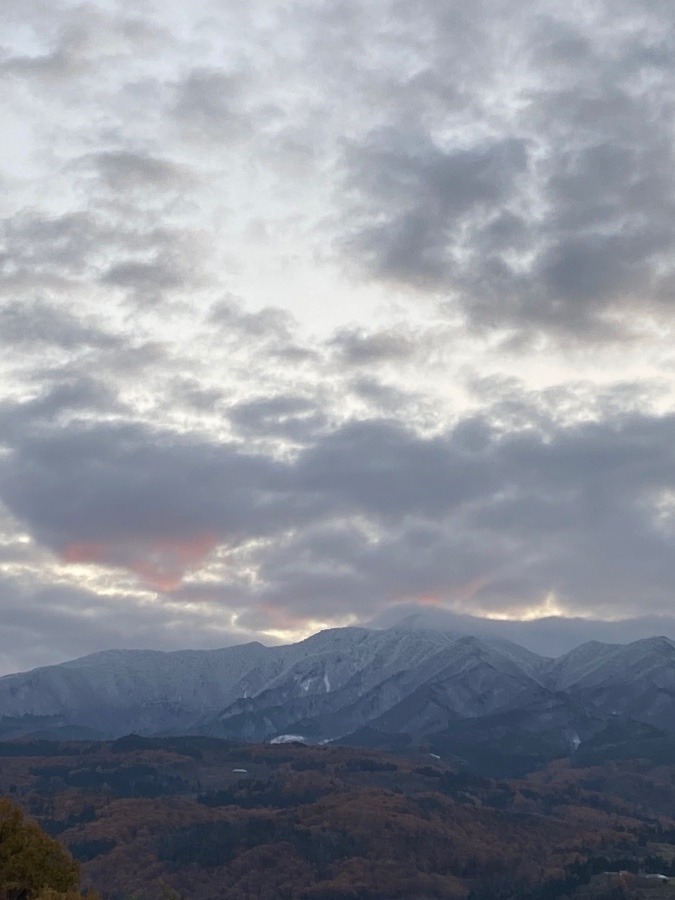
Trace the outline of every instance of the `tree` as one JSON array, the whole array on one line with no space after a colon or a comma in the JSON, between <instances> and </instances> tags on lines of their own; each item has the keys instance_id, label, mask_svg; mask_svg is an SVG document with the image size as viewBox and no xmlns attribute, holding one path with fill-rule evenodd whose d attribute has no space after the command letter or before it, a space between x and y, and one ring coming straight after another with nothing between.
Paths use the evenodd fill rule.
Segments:
<instances>
[{"instance_id":1,"label":"tree","mask_svg":"<svg viewBox=\"0 0 675 900\"><path fill-rule=\"evenodd\" d=\"M67 900L83 896L78 892L79 878L79 866L61 845L42 831L36 823L26 819L20 809L6 798L0 798L0 900Z\"/></svg>"}]
</instances>

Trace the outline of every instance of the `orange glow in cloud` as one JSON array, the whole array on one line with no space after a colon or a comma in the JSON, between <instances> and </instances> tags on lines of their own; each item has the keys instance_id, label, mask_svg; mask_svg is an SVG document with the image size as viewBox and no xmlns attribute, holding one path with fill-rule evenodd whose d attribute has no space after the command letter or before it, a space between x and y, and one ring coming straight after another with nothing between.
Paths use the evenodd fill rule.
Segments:
<instances>
[{"instance_id":1,"label":"orange glow in cloud","mask_svg":"<svg viewBox=\"0 0 675 900\"><path fill-rule=\"evenodd\" d=\"M469 601L474 600L477 596L484 588L489 586L494 581L493 576L484 575L477 577L458 588L454 593L454 598L464 601Z\"/></svg>"},{"instance_id":2,"label":"orange glow in cloud","mask_svg":"<svg viewBox=\"0 0 675 900\"><path fill-rule=\"evenodd\" d=\"M191 538L161 537L150 539L115 541L110 542L89 540L71 542L61 554L64 561L71 564L82 563L125 568L137 574L149 587L162 592L173 591L181 586L186 572L197 569L218 544L218 539L215 534L207 532Z\"/></svg>"},{"instance_id":3,"label":"orange glow in cloud","mask_svg":"<svg viewBox=\"0 0 675 900\"><path fill-rule=\"evenodd\" d=\"M306 628L308 624L314 620L313 616L305 614L297 614L287 610L273 603L267 602L260 602L258 607L266 613L270 621L272 627L285 630Z\"/></svg>"},{"instance_id":4,"label":"orange glow in cloud","mask_svg":"<svg viewBox=\"0 0 675 900\"><path fill-rule=\"evenodd\" d=\"M92 541L78 541L69 543L61 554L62 559L67 563L73 564L82 563L107 564L112 564L109 559L109 547L104 542Z\"/></svg>"},{"instance_id":5,"label":"orange glow in cloud","mask_svg":"<svg viewBox=\"0 0 675 900\"><path fill-rule=\"evenodd\" d=\"M443 601L440 597L433 595L423 595L416 598L416 601L419 605L427 607L440 607L444 605Z\"/></svg>"},{"instance_id":6,"label":"orange glow in cloud","mask_svg":"<svg viewBox=\"0 0 675 900\"><path fill-rule=\"evenodd\" d=\"M491 584L494 579L492 575L481 575L463 584L446 587L442 593L429 593L418 595L409 595L403 598L398 598L388 605L395 606L413 603L422 607L453 609L456 612L472 612L464 607L475 600L483 589Z\"/></svg>"}]
</instances>

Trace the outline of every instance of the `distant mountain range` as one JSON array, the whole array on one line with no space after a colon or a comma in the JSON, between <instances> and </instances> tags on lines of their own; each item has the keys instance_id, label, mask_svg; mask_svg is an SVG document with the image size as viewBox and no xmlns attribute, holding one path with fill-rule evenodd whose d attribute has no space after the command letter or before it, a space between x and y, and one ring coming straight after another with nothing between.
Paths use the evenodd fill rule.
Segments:
<instances>
[{"instance_id":1,"label":"distant mountain range","mask_svg":"<svg viewBox=\"0 0 675 900\"><path fill-rule=\"evenodd\" d=\"M675 643L664 637L647 638L624 646L588 642L556 660L542 657L508 641L467 636L416 627L412 622L384 630L353 627L324 631L296 644L272 647L252 643L213 651L103 651L73 661L0 678L0 738L111 738L134 732L143 735L198 734L255 742L295 735L313 743L332 741L388 747L421 746L461 760L484 755L534 761L575 752L598 743L599 736L612 734L612 741L652 741L675 734Z\"/></svg>"}]
</instances>

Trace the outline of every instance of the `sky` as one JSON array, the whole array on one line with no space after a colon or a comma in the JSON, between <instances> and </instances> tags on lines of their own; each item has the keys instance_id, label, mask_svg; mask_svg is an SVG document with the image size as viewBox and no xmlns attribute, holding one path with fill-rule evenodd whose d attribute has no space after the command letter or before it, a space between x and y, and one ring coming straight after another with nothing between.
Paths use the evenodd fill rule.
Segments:
<instances>
[{"instance_id":1,"label":"sky","mask_svg":"<svg viewBox=\"0 0 675 900\"><path fill-rule=\"evenodd\" d=\"M417 0L285 0L133 0L27 0L0 5L0 339L0 672L12 672L112 647L217 647L250 640L291 642L325 627L391 623L421 611L477 633L499 633L553 654L589 638L625 641L655 633L675 635L675 411L673 335L675 290L674 29L671 3L664 0Z\"/></svg>"}]
</instances>

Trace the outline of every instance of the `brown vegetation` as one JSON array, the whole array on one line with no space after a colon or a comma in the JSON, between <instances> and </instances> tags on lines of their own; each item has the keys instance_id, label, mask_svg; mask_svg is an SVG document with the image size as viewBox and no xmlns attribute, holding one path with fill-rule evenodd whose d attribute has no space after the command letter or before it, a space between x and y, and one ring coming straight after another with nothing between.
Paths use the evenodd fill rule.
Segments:
<instances>
[{"instance_id":1,"label":"brown vegetation","mask_svg":"<svg viewBox=\"0 0 675 900\"><path fill-rule=\"evenodd\" d=\"M109 744L73 744L20 747L3 754L0 790L11 791L19 803L80 859L85 883L99 888L106 900L146 900L244 898L259 900L337 900L343 898L462 898L474 900L550 900L566 896L607 867L659 856L648 848L656 838L669 847L675 840L675 823L670 818L675 780L673 768L636 762L581 769L560 761L523 779L498 781L462 772L428 757L395 758L378 752L338 747L268 746L243 747L205 738L152 740L130 739ZM72 881L51 887L70 891L78 881L73 868Z\"/></svg>"},{"instance_id":2,"label":"brown vegetation","mask_svg":"<svg viewBox=\"0 0 675 900\"><path fill-rule=\"evenodd\" d=\"M7 798L0 798L0 899L5 900L75 900L82 897L78 890L79 880L79 867L72 857L58 842L51 838L34 822L27 820L21 810ZM95 894L88 894L89 900L94 900Z\"/></svg>"}]
</instances>

